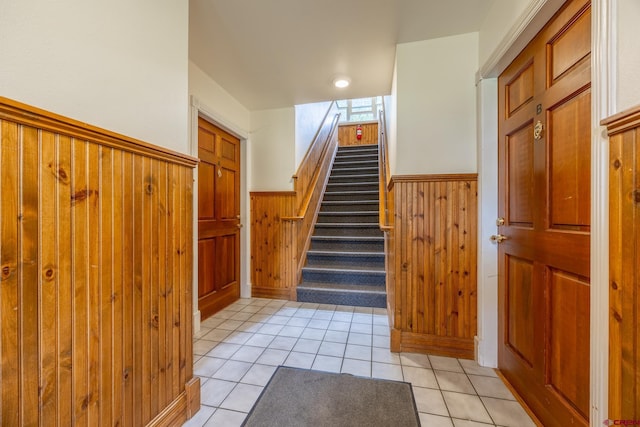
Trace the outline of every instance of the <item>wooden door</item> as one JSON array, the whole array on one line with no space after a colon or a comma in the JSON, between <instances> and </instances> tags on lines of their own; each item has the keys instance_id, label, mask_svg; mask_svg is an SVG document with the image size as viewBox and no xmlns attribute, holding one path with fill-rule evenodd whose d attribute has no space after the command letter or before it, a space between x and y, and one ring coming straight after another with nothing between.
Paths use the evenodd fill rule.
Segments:
<instances>
[{"instance_id":1,"label":"wooden door","mask_svg":"<svg viewBox=\"0 0 640 427\"><path fill-rule=\"evenodd\" d=\"M498 230L506 239L499 246L499 369L546 426L588 425L589 409L589 342L590 168L590 28L591 22L589 1L569 0L555 16L504 72L499 79L499 216L505 220Z\"/></svg>"},{"instance_id":2,"label":"wooden door","mask_svg":"<svg viewBox=\"0 0 640 427\"><path fill-rule=\"evenodd\" d=\"M198 306L203 320L239 298L240 294L240 170L240 140L199 117L198 128L198 139L200 163L198 167L198 293L199 301Z\"/></svg>"}]
</instances>

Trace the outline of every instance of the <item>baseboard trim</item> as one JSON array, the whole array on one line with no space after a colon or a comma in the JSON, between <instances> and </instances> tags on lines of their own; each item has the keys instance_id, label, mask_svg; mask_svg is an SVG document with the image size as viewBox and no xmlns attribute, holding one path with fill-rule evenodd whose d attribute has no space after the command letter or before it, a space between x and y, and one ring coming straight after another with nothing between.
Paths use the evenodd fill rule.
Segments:
<instances>
[{"instance_id":1,"label":"baseboard trim","mask_svg":"<svg viewBox=\"0 0 640 427\"><path fill-rule=\"evenodd\" d=\"M422 353L473 360L474 358L474 338L466 338L446 337L428 334L421 334L393 329L391 332L391 352L409 352Z\"/></svg>"},{"instance_id":2,"label":"baseboard trim","mask_svg":"<svg viewBox=\"0 0 640 427\"><path fill-rule=\"evenodd\" d=\"M275 288L257 287L253 286L251 292L252 297L259 298L279 299L290 300L295 300L295 297L292 298L292 293L291 289L287 288Z\"/></svg>"},{"instance_id":3,"label":"baseboard trim","mask_svg":"<svg viewBox=\"0 0 640 427\"><path fill-rule=\"evenodd\" d=\"M198 309L193 312L192 321L193 333L195 334L199 332L201 328L201 313Z\"/></svg>"}]
</instances>

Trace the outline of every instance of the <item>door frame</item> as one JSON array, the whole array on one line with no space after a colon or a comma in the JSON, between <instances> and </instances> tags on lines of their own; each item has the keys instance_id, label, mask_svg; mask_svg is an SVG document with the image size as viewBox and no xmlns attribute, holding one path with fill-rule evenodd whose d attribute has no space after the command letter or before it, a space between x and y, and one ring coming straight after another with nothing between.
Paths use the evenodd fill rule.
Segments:
<instances>
[{"instance_id":1,"label":"door frame","mask_svg":"<svg viewBox=\"0 0 640 427\"><path fill-rule=\"evenodd\" d=\"M190 112L189 135L190 154L198 158L198 118L202 117L212 124L240 139L240 224L249 225L249 215L247 195L247 143L249 132L237 125L222 117L204 104L195 95L190 95ZM194 214L193 241L193 281L192 285L193 303L193 329L195 334L200 330L201 316L198 306L198 216L198 176L194 168L193 183L193 210ZM250 227L246 226L240 229L240 298L250 297L251 291L248 280L249 274L249 257Z\"/></svg>"},{"instance_id":2,"label":"door frame","mask_svg":"<svg viewBox=\"0 0 640 427\"><path fill-rule=\"evenodd\" d=\"M616 43L617 19L617 0L592 0L592 65L591 88L592 93L591 196L591 265L590 378L591 425L601 425L602 421L608 418L608 356L609 334L608 313L609 307L608 288L609 284L608 217L608 177L609 163L608 138L599 121L615 113L616 101L617 47ZM498 339L497 247L487 243L489 236L498 232L496 226L498 193L497 188L498 118L497 89L497 78L562 5L564 0L530 0L528 6L496 48L485 64L481 64L476 77L477 95L478 161L479 184L478 311L478 335L476 339L476 351L477 359L481 365L497 367L497 355Z\"/></svg>"}]
</instances>

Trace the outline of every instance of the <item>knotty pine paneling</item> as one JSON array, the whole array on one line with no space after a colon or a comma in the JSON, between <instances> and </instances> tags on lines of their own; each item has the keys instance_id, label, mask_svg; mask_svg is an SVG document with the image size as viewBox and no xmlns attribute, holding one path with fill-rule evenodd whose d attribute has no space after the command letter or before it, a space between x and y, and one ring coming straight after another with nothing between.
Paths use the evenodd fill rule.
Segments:
<instances>
[{"instance_id":1,"label":"knotty pine paneling","mask_svg":"<svg viewBox=\"0 0 640 427\"><path fill-rule=\"evenodd\" d=\"M295 209L296 192L252 192L250 196L251 210L251 273L252 293L253 297L279 297L290 299L291 289L291 261L294 257L295 245L289 235L290 231L286 222L282 220L283 215L291 214Z\"/></svg>"},{"instance_id":2,"label":"knotty pine paneling","mask_svg":"<svg viewBox=\"0 0 640 427\"><path fill-rule=\"evenodd\" d=\"M294 177L294 192L252 192L250 197L251 233L251 273L252 295L256 297L296 299L296 287L301 277L301 272L315 222L338 143L337 126L339 115L327 116Z\"/></svg>"},{"instance_id":3,"label":"knotty pine paneling","mask_svg":"<svg viewBox=\"0 0 640 427\"><path fill-rule=\"evenodd\" d=\"M477 175L444 175L398 176L392 177L393 222L387 243L389 251L388 284L392 323L391 345L393 351L417 351L458 357L473 358L473 341L476 334L477 315L476 306L477 290L476 269L477 247Z\"/></svg>"},{"instance_id":4,"label":"knotty pine paneling","mask_svg":"<svg viewBox=\"0 0 640 427\"><path fill-rule=\"evenodd\" d=\"M0 415L3 426L35 425L120 426L175 425L185 420L199 408L199 380L192 374L192 190L194 159L2 98L0 98L0 273L0 331L2 365L0 379Z\"/></svg>"},{"instance_id":5,"label":"knotty pine paneling","mask_svg":"<svg viewBox=\"0 0 640 427\"><path fill-rule=\"evenodd\" d=\"M635 420L640 418L640 330L639 326L640 308L640 209L640 106L619 114L603 122L607 127L610 138L609 193L609 259L610 271L609 294L609 419Z\"/></svg>"},{"instance_id":6,"label":"knotty pine paneling","mask_svg":"<svg viewBox=\"0 0 640 427\"><path fill-rule=\"evenodd\" d=\"M338 137L339 141L339 146L367 145L372 144L378 144L378 122L369 122L361 124L362 130L362 139L357 141L356 132L358 124L341 124L339 127Z\"/></svg>"}]
</instances>

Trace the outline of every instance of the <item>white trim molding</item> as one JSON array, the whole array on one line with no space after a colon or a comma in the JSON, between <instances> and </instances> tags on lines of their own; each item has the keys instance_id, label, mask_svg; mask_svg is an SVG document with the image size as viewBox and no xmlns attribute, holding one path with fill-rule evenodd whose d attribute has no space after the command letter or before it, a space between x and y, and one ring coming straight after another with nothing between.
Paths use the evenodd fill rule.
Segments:
<instances>
[{"instance_id":1,"label":"white trim molding","mask_svg":"<svg viewBox=\"0 0 640 427\"><path fill-rule=\"evenodd\" d=\"M483 78L492 77L498 77L502 72L535 36L565 2L565 0L531 0L521 15L514 23L510 29L486 61L480 68L476 76L476 82Z\"/></svg>"},{"instance_id":2,"label":"white trim molding","mask_svg":"<svg viewBox=\"0 0 640 427\"><path fill-rule=\"evenodd\" d=\"M248 223L249 213L247 185L248 180L247 171L249 167L247 162L248 154L247 142L249 138L249 131L222 116L204 104L195 96L190 95L190 118L189 135L191 156L198 157L198 117L202 116L212 123L240 139L241 173L240 203L241 223ZM193 270L193 329L195 334L200 330L201 314L198 308L198 298L197 294L198 284L198 203L198 187L197 172L194 176L193 197ZM251 290L249 264L250 227L243 227L240 232L241 250L241 274L241 298L247 298L251 296Z\"/></svg>"},{"instance_id":3,"label":"white trim molding","mask_svg":"<svg viewBox=\"0 0 640 427\"><path fill-rule=\"evenodd\" d=\"M591 303L590 344L590 403L590 426L601 426L603 421L608 418L609 301L609 143L606 131L600 124L601 120L614 114L616 106L617 44L617 0L592 0L592 68L591 85L592 106L591 215L591 288L590 299Z\"/></svg>"}]
</instances>

